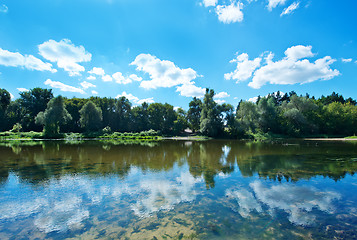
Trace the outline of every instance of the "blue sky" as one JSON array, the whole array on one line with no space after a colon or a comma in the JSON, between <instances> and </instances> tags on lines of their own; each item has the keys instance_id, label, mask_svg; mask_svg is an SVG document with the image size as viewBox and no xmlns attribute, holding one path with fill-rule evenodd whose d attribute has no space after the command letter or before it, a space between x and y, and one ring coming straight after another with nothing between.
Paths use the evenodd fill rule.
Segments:
<instances>
[{"instance_id":1,"label":"blue sky","mask_svg":"<svg viewBox=\"0 0 357 240\"><path fill-rule=\"evenodd\" d=\"M215 100L236 105L240 99L246 100L276 91L289 92L293 90L301 94L309 93L318 97L335 91L347 97L356 98L357 48L356 14L357 2L349 0L243 0L233 1L211 0L39 0L32 1L18 0L0 0L0 88L6 88L16 99L20 92L36 87L52 88L56 95L83 97L96 96L116 97L124 95L135 105L144 102L166 102L186 109L193 96L201 97L206 87L213 88L217 94Z\"/></svg>"}]
</instances>

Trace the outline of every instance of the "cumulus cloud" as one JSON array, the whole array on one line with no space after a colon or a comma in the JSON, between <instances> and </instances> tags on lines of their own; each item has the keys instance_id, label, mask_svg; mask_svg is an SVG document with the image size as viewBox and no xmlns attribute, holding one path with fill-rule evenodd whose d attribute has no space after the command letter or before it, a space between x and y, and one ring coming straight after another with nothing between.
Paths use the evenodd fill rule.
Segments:
<instances>
[{"instance_id":1,"label":"cumulus cloud","mask_svg":"<svg viewBox=\"0 0 357 240\"><path fill-rule=\"evenodd\" d=\"M225 100L221 99L214 99L214 101L218 104L222 104L226 102Z\"/></svg>"},{"instance_id":2,"label":"cumulus cloud","mask_svg":"<svg viewBox=\"0 0 357 240\"><path fill-rule=\"evenodd\" d=\"M310 83L319 80L329 80L341 74L337 69L331 69L330 65L337 61L329 56L323 57L311 62L307 59L316 55L311 52L312 46L305 46L299 45L288 48L285 52L286 56L282 59L274 62L273 60L274 54L269 53L265 59L265 65L258 67L252 67L252 64L248 64L244 65L240 64L243 61L237 63L237 69L231 73L225 74L226 79L234 79L238 82L246 80L248 75L252 76L253 74L252 81L247 85L253 88L257 89L268 83L273 84L281 84L285 85ZM250 60L243 60L246 62ZM255 71L251 69L256 68Z\"/></svg>"},{"instance_id":3,"label":"cumulus cloud","mask_svg":"<svg viewBox=\"0 0 357 240\"><path fill-rule=\"evenodd\" d=\"M80 84L83 88L84 89L93 88L97 86L93 84L85 81L81 82Z\"/></svg>"},{"instance_id":4,"label":"cumulus cloud","mask_svg":"<svg viewBox=\"0 0 357 240\"><path fill-rule=\"evenodd\" d=\"M92 70L88 71L88 73L93 75L104 76L105 74L105 72L103 68L93 67Z\"/></svg>"},{"instance_id":5,"label":"cumulus cloud","mask_svg":"<svg viewBox=\"0 0 357 240\"><path fill-rule=\"evenodd\" d=\"M3 5L0 5L0 13L7 13L8 12L8 8L5 4L1 4Z\"/></svg>"},{"instance_id":6,"label":"cumulus cloud","mask_svg":"<svg viewBox=\"0 0 357 240\"><path fill-rule=\"evenodd\" d=\"M117 72L112 75L112 76L116 83L121 84L128 84L134 82L132 81L136 81L138 82L142 81L142 78L137 76L136 74L131 74L130 76L126 77L125 78L121 72Z\"/></svg>"},{"instance_id":7,"label":"cumulus cloud","mask_svg":"<svg viewBox=\"0 0 357 240\"><path fill-rule=\"evenodd\" d=\"M87 52L83 46L76 47L69 39L63 39L58 42L54 40L50 40L41 44L38 46L39 50L39 54L47 60L57 63L58 67L62 68L69 73L70 76L80 76L82 71L86 71L84 67L78 64L78 63L90 61L92 56L89 52Z\"/></svg>"},{"instance_id":8,"label":"cumulus cloud","mask_svg":"<svg viewBox=\"0 0 357 240\"><path fill-rule=\"evenodd\" d=\"M87 80L96 80L96 77L91 75L92 76L87 77Z\"/></svg>"},{"instance_id":9,"label":"cumulus cloud","mask_svg":"<svg viewBox=\"0 0 357 240\"><path fill-rule=\"evenodd\" d=\"M248 217L252 211L256 211L259 213L263 212L263 206L268 207L267 212L273 214L275 210L281 210L287 213L290 222L297 225L309 225L313 224L316 217L312 212L313 209L323 211L329 213L333 213L334 209L333 205L333 201L340 199L340 195L338 193L326 191L321 191L313 187L307 186L297 186L290 183L281 184L270 187L266 187L259 181L255 181L249 185L251 190L245 189L234 190L230 189L226 191L226 196L236 200L239 206L238 211L242 217Z\"/></svg>"},{"instance_id":10,"label":"cumulus cloud","mask_svg":"<svg viewBox=\"0 0 357 240\"><path fill-rule=\"evenodd\" d=\"M17 88L18 91L23 92L28 92L29 90L30 89L22 88Z\"/></svg>"},{"instance_id":11,"label":"cumulus cloud","mask_svg":"<svg viewBox=\"0 0 357 240\"><path fill-rule=\"evenodd\" d=\"M354 59L350 58L346 58L348 59L342 58L341 61L345 63L353 62L351 61Z\"/></svg>"},{"instance_id":12,"label":"cumulus cloud","mask_svg":"<svg viewBox=\"0 0 357 240\"><path fill-rule=\"evenodd\" d=\"M0 48L0 65L6 66L9 67L22 67L27 69L30 70L45 71L56 72L57 70L52 68L52 64L49 63L45 63L41 60L37 58L32 55L23 55L18 52L11 52L7 50L4 50Z\"/></svg>"},{"instance_id":13,"label":"cumulus cloud","mask_svg":"<svg viewBox=\"0 0 357 240\"><path fill-rule=\"evenodd\" d=\"M291 4L291 5L284 9L280 15L281 17L285 15L291 14L293 12L299 7L300 3L301 2L295 2Z\"/></svg>"},{"instance_id":14,"label":"cumulus cloud","mask_svg":"<svg viewBox=\"0 0 357 240\"><path fill-rule=\"evenodd\" d=\"M253 98L249 98L248 101L251 102L256 103L258 101L258 97L251 97Z\"/></svg>"},{"instance_id":15,"label":"cumulus cloud","mask_svg":"<svg viewBox=\"0 0 357 240\"><path fill-rule=\"evenodd\" d=\"M152 98L140 99L137 97L129 93L126 93L125 91L115 97L117 98L124 97L128 99L131 102L135 104L141 104L145 102L149 104L155 102L153 98L152 96Z\"/></svg>"},{"instance_id":16,"label":"cumulus cloud","mask_svg":"<svg viewBox=\"0 0 357 240\"><path fill-rule=\"evenodd\" d=\"M231 96L226 92L219 92L221 93L217 93L214 97L215 98L220 99L223 98L227 98Z\"/></svg>"},{"instance_id":17,"label":"cumulus cloud","mask_svg":"<svg viewBox=\"0 0 357 240\"><path fill-rule=\"evenodd\" d=\"M229 5L218 5L216 8L216 13L218 16L219 21L220 21L226 24L232 23L239 22L243 21L243 14L242 10L243 6L243 3L239 2L233 2Z\"/></svg>"},{"instance_id":18,"label":"cumulus cloud","mask_svg":"<svg viewBox=\"0 0 357 240\"><path fill-rule=\"evenodd\" d=\"M94 90L93 90L90 92L94 95L98 95L98 92Z\"/></svg>"},{"instance_id":19,"label":"cumulus cloud","mask_svg":"<svg viewBox=\"0 0 357 240\"><path fill-rule=\"evenodd\" d=\"M198 87L194 85L194 82L192 82L188 84L184 84L182 85L177 87L176 92L179 92L181 96L189 97L193 97L202 98L204 95L206 90L205 89L205 88Z\"/></svg>"},{"instance_id":20,"label":"cumulus cloud","mask_svg":"<svg viewBox=\"0 0 357 240\"><path fill-rule=\"evenodd\" d=\"M203 2L202 2L205 7L209 7L216 6L216 5L218 1L219 0L203 0Z\"/></svg>"},{"instance_id":21,"label":"cumulus cloud","mask_svg":"<svg viewBox=\"0 0 357 240\"><path fill-rule=\"evenodd\" d=\"M173 62L165 60L161 60L156 57L149 54L139 54L136 58L130 65L135 65L138 71L142 71L150 75L151 80L141 82L140 87L147 89L155 89L159 87L172 87L177 86L183 84L191 84L192 80L198 77L197 72L190 68L185 69L181 69L174 64Z\"/></svg>"},{"instance_id":22,"label":"cumulus cloud","mask_svg":"<svg viewBox=\"0 0 357 240\"><path fill-rule=\"evenodd\" d=\"M68 85L65 84L61 82L57 81L52 81L51 79L47 79L44 83L44 84L49 86L53 88L57 88L61 90L61 91L68 92L75 92L83 94L85 94L84 90Z\"/></svg>"},{"instance_id":23,"label":"cumulus cloud","mask_svg":"<svg viewBox=\"0 0 357 240\"><path fill-rule=\"evenodd\" d=\"M304 58L313 57L314 55L312 52L312 46L306 46L299 45L288 48L285 52L286 58L289 59L294 60L298 60Z\"/></svg>"},{"instance_id":24,"label":"cumulus cloud","mask_svg":"<svg viewBox=\"0 0 357 240\"><path fill-rule=\"evenodd\" d=\"M287 0L268 0L268 4L267 7L269 11L273 11L271 10L279 5L284 5L286 1Z\"/></svg>"},{"instance_id":25,"label":"cumulus cloud","mask_svg":"<svg viewBox=\"0 0 357 240\"><path fill-rule=\"evenodd\" d=\"M109 75L104 75L103 77L102 75L102 80L105 82L109 82L113 81L113 78Z\"/></svg>"},{"instance_id":26,"label":"cumulus cloud","mask_svg":"<svg viewBox=\"0 0 357 240\"><path fill-rule=\"evenodd\" d=\"M230 63L237 63L237 66L234 72L228 73L223 76L227 80L234 79L238 82L240 81L244 81L248 79L252 76L252 74L260 65L262 59L260 57L256 58L253 60L249 60L249 57L247 53L242 53L236 57L236 59L231 60Z\"/></svg>"}]
</instances>

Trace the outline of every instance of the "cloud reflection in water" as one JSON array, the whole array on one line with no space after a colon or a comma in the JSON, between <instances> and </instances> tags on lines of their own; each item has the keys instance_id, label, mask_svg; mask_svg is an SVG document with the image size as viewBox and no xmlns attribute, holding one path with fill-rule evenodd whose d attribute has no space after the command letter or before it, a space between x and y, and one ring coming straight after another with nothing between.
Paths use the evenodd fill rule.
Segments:
<instances>
[{"instance_id":1,"label":"cloud reflection in water","mask_svg":"<svg viewBox=\"0 0 357 240\"><path fill-rule=\"evenodd\" d=\"M251 211L262 212L263 207L267 206L269 214L273 214L275 210L284 210L289 216L288 218L291 223L304 226L312 224L316 217L312 212L314 209L329 213L333 213L333 201L342 198L337 192L321 191L313 187L307 186L297 186L290 183L285 183L269 187L264 186L259 180L250 183L251 191L244 189L234 190L233 188L226 191L227 197L237 200L239 207L238 211L242 217L248 217Z\"/></svg>"}]
</instances>

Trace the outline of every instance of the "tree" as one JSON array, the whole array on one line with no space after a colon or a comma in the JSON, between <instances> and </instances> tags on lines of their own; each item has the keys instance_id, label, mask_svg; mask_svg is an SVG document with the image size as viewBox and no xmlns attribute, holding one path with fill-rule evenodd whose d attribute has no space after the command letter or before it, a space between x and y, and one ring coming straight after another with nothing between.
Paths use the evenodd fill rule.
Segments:
<instances>
[{"instance_id":1,"label":"tree","mask_svg":"<svg viewBox=\"0 0 357 240\"><path fill-rule=\"evenodd\" d=\"M194 132L198 131L200 128L200 122L202 107L202 101L199 99L195 97L194 97L192 101L189 104L189 109L187 113L187 121L188 119L190 129Z\"/></svg>"},{"instance_id":2,"label":"tree","mask_svg":"<svg viewBox=\"0 0 357 240\"><path fill-rule=\"evenodd\" d=\"M32 130L36 131L40 131L40 129L35 123L35 118L38 114L40 112L45 110L49 101L53 98L52 90L50 89L34 88L27 92L21 92L20 95L20 102L21 106L24 110L24 115L22 121L22 125L25 131L29 131Z\"/></svg>"},{"instance_id":3,"label":"tree","mask_svg":"<svg viewBox=\"0 0 357 240\"><path fill-rule=\"evenodd\" d=\"M102 126L102 110L98 107L91 101L88 101L81 109L79 112L80 114L80 125L88 131L98 131Z\"/></svg>"},{"instance_id":4,"label":"tree","mask_svg":"<svg viewBox=\"0 0 357 240\"><path fill-rule=\"evenodd\" d=\"M58 96L58 97L51 99L47 105L47 109L43 112L39 112L35 119L36 123L39 124L44 125L44 131L45 135L50 136L55 136L59 134L60 132L60 126L64 124L68 121L71 120L71 116L68 112L65 107L64 100L62 96Z\"/></svg>"},{"instance_id":5,"label":"tree","mask_svg":"<svg viewBox=\"0 0 357 240\"><path fill-rule=\"evenodd\" d=\"M188 126L187 115L185 111L181 108L178 108L176 111L177 115L177 119L174 121L173 132L175 134L179 134L183 132Z\"/></svg>"},{"instance_id":6,"label":"tree","mask_svg":"<svg viewBox=\"0 0 357 240\"><path fill-rule=\"evenodd\" d=\"M0 131L4 131L5 130L7 126L6 111L11 101L11 97L10 93L6 90L4 89L0 89Z\"/></svg>"},{"instance_id":7,"label":"tree","mask_svg":"<svg viewBox=\"0 0 357 240\"><path fill-rule=\"evenodd\" d=\"M200 123L200 132L205 135L208 136L215 137L220 135L223 131L223 125L220 116L221 113L217 104L213 99L213 98L215 94L213 89L209 90L207 87L203 102L202 107Z\"/></svg>"},{"instance_id":8,"label":"tree","mask_svg":"<svg viewBox=\"0 0 357 240\"><path fill-rule=\"evenodd\" d=\"M257 106L255 103L247 101L241 101L237 110L236 114L236 118L239 125L243 132L255 132L257 127L257 120L259 119L259 115L257 110Z\"/></svg>"},{"instance_id":9,"label":"tree","mask_svg":"<svg viewBox=\"0 0 357 240\"><path fill-rule=\"evenodd\" d=\"M131 104L129 100L126 97L122 96L124 97L120 97L116 103L115 108L115 113L114 118L115 120L114 125L113 127L115 131L123 131L121 132L129 131L129 127L131 112Z\"/></svg>"},{"instance_id":10,"label":"tree","mask_svg":"<svg viewBox=\"0 0 357 240\"><path fill-rule=\"evenodd\" d=\"M259 115L258 122L259 127L262 131L266 133L269 132L278 132L279 121L277 111L277 107L275 106L275 102L277 98L271 97L267 97L269 98L262 98L259 102L257 106L257 110ZM278 92L277 96L280 96L280 93Z\"/></svg>"},{"instance_id":11,"label":"tree","mask_svg":"<svg viewBox=\"0 0 357 240\"><path fill-rule=\"evenodd\" d=\"M131 129L136 132L145 131L145 130L149 130L148 110L149 105L145 102L140 106L137 106L132 109L132 114Z\"/></svg>"}]
</instances>

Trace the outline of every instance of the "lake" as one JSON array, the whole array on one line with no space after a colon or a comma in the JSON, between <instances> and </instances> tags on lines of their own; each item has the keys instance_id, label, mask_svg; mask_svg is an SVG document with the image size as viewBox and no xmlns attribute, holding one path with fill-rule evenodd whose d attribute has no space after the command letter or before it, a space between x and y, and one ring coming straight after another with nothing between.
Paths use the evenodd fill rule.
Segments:
<instances>
[{"instance_id":1,"label":"lake","mask_svg":"<svg viewBox=\"0 0 357 240\"><path fill-rule=\"evenodd\" d=\"M354 173L357 169L357 142L278 141L270 143L259 143L238 141L210 140L206 141L166 141L137 143L133 142L110 142L90 141L76 142L54 141L4 142L0 144L0 239L357 239L357 178Z\"/></svg>"}]
</instances>

